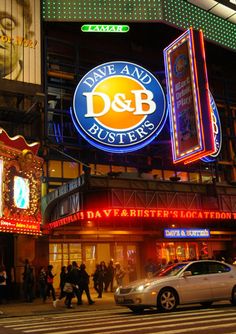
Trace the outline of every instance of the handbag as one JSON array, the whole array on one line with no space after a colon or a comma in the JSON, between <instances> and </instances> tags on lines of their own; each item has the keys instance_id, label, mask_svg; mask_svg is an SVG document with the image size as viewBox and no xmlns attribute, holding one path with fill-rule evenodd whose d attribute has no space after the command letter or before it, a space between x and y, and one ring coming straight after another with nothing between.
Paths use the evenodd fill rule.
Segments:
<instances>
[{"instance_id":1,"label":"handbag","mask_svg":"<svg viewBox=\"0 0 236 334\"><path fill-rule=\"evenodd\" d=\"M73 285L70 283L66 282L63 288L63 292L68 293L72 293L73 291Z\"/></svg>"}]
</instances>

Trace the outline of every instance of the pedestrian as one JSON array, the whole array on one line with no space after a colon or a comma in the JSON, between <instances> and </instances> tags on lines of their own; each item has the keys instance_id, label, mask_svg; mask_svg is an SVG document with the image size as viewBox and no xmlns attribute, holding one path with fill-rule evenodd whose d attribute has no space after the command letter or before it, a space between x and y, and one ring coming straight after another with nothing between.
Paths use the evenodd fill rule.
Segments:
<instances>
[{"instance_id":1,"label":"pedestrian","mask_svg":"<svg viewBox=\"0 0 236 334\"><path fill-rule=\"evenodd\" d=\"M55 291L53 284L54 278L56 275L57 274L53 274L52 269L53 271L53 265L48 265L47 273L47 277L46 279L47 283L47 287L46 291L47 291L46 293L47 297L50 297L50 292L52 295L53 301L55 301L56 300Z\"/></svg>"},{"instance_id":2,"label":"pedestrian","mask_svg":"<svg viewBox=\"0 0 236 334\"><path fill-rule=\"evenodd\" d=\"M0 303L1 305L4 301L5 303L6 298L7 278L6 269L5 271L5 267L6 266L2 265L0 267Z\"/></svg>"},{"instance_id":3,"label":"pedestrian","mask_svg":"<svg viewBox=\"0 0 236 334\"><path fill-rule=\"evenodd\" d=\"M66 281L67 275L67 268L66 266L62 266L61 268L60 277L60 294L59 299L61 299L65 296L64 287Z\"/></svg>"},{"instance_id":4,"label":"pedestrian","mask_svg":"<svg viewBox=\"0 0 236 334\"><path fill-rule=\"evenodd\" d=\"M97 264L96 267L96 269L93 275L92 274L94 283L94 288L98 294L98 298L102 298L103 286L104 280L103 271L100 264Z\"/></svg>"},{"instance_id":5,"label":"pedestrian","mask_svg":"<svg viewBox=\"0 0 236 334\"><path fill-rule=\"evenodd\" d=\"M73 308L72 304L72 300L74 296L74 288L72 270L72 266L71 264L66 267L63 266L61 270L60 281L61 290L59 298L53 301L53 306L56 307L58 302L64 298L65 298L65 304L68 309ZM63 285L63 289L62 287Z\"/></svg>"},{"instance_id":6,"label":"pedestrian","mask_svg":"<svg viewBox=\"0 0 236 334\"><path fill-rule=\"evenodd\" d=\"M71 271L69 277L69 282L73 284L73 292L77 299L77 305L80 305L81 303L81 298L79 289L80 279L80 270L76 261L73 261Z\"/></svg>"},{"instance_id":7,"label":"pedestrian","mask_svg":"<svg viewBox=\"0 0 236 334\"><path fill-rule=\"evenodd\" d=\"M24 297L26 302L32 302L34 297L33 288L34 290L34 278L33 269L30 264L28 259L26 259L25 262L23 276L23 283Z\"/></svg>"},{"instance_id":8,"label":"pedestrian","mask_svg":"<svg viewBox=\"0 0 236 334\"><path fill-rule=\"evenodd\" d=\"M44 266L43 265L40 269L39 276L39 287L40 299L41 297L44 303L46 301L47 285L47 275L46 270Z\"/></svg>"},{"instance_id":9,"label":"pedestrian","mask_svg":"<svg viewBox=\"0 0 236 334\"><path fill-rule=\"evenodd\" d=\"M115 265L115 277L117 284L118 287L123 285L123 279L125 275L125 271L121 268L121 265L117 262Z\"/></svg>"},{"instance_id":10,"label":"pedestrian","mask_svg":"<svg viewBox=\"0 0 236 334\"><path fill-rule=\"evenodd\" d=\"M89 288L89 277L90 277L86 270L86 266L85 264L81 264L80 267L80 273L79 290L79 303L82 304L82 295L85 290L85 292L87 297L88 303L89 305L94 304L94 302L91 298Z\"/></svg>"},{"instance_id":11,"label":"pedestrian","mask_svg":"<svg viewBox=\"0 0 236 334\"><path fill-rule=\"evenodd\" d=\"M105 279L105 292L107 292L110 285L110 291L113 292L113 285L114 281L115 269L113 262L113 260L110 260L110 261L107 267L107 273Z\"/></svg>"}]
</instances>

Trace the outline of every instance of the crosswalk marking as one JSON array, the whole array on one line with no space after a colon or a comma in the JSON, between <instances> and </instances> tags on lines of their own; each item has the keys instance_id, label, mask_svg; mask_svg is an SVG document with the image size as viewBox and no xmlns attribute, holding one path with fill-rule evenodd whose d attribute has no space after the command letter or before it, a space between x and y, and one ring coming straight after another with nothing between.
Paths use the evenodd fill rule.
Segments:
<instances>
[{"instance_id":1,"label":"crosswalk marking","mask_svg":"<svg viewBox=\"0 0 236 334\"><path fill-rule=\"evenodd\" d=\"M14 328L20 330L24 330L29 329L29 327L33 333L34 329L33 331L34 328L36 332L44 331L44 327L48 327L48 325L53 322L52 321L48 321L43 323L41 322L32 323L22 326L22 324L13 324L5 326L7 328ZM70 318L66 320L57 320L56 323L58 326L60 323L60 329L65 328L75 328L76 325L67 325L71 323L71 322ZM116 320L118 316L106 316L106 324L110 323L115 324L123 322L123 320ZM199 319L207 319L211 318L212 322L214 317L219 317L219 314L203 314L199 316ZM97 319L97 320L93 318L93 325L95 326L105 322L103 318ZM150 315L148 316L139 318L143 320L144 321L155 318L155 315ZM191 316L186 314L185 319L186 320L195 320L196 316L195 315ZM87 318L83 318L83 324L91 324L91 318L85 319ZM137 317L135 318L130 318L128 321L129 325L130 324L134 322L137 322L138 319ZM173 322L176 326L176 320L177 319L173 318L172 319L168 319L168 325L169 325ZM235 312L232 312L227 314L228 318L231 314L233 319L235 316ZM159 324L166 323L166 319L162 319L158 321ZM40 325L40 329L39 330L38 325ZM49 328L53 329L52 327ZM156 324L156 319L155 322Z\"/></svg>"},{"instance_id":2,"label":"crosswalk marking","mask_svg":"<svg viewBox=\"0 0 236 334\"><path fill-rule=\"evenodd\" d=\"M148 311L138 315L134 314L128 310L119 308L110 310L96 310L67 313L62 313L25 317L8 318L0 319L0 333L2 333L1 328L8 330L14 330L15 334L71 334L88 333L94 334L98 333L109 334L123 333L124 334L141 332L139 333L160 334L174 334L189 333L190 330L198 333L207 334L210 330L214 331L218 329L220 330L225 329L225 333L230 334L236 334L236 309L232 307L228 308L217 308L193 310L182 310L171 313L161 313Z\"/></svg>"}]
</instances>

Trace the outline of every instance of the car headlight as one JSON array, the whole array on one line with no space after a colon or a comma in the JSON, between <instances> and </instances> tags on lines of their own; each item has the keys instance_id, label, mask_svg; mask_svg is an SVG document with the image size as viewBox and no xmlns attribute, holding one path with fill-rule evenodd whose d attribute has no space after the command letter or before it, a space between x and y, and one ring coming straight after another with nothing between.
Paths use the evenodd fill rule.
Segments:
<instances>
[{"instance_id":1,"label":"car headlight","mask_svg":"<svg viewBox=\"0 0 236 334\"><path fill-rule=\"evenodd\" d=\"M121 287L117 287L116 292L115 290L115 294L119 294L120 288Z\"/></svg>"},{"instance_id":2,"label":"car headlight","mask_svg":"<svg viewBox=\"0 0 236 334\"><path fill-rule=\"evenodd\" d=\"M134 289L136 291L141 292L146 289L146 288L150 286L150 283L146 283L148 284L144 284L139 286Z\"/></svg>"}]
</instances>

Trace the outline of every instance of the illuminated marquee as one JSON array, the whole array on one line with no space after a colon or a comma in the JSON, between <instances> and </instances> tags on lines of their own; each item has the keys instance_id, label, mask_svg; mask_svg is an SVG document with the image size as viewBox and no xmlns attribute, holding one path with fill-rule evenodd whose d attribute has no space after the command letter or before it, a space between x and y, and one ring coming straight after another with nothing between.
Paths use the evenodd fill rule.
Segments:
<instances>
[{"instance_id":1,"label":"illuminated marquee","mask_svg":"<svg viewBox=\"0 0 236 334\"><path fill-rule=\"evenodd\" d=\"M165 123L167 116L165 97L164 93L160 84L154 76L149 71L138 65L128 62L119 61L113 62L105 63L93 69L84 76L79 83L74 94L73 105L71 112L72 119L77 130L90 144L102 150L117 153L122 153L137 150L148 144L159 134Z\"/></svg>"},{"instance_id":2,"label":"illuminated marquee","mask_svg":"<svg viewBox=\"0 0 236 334\"><path fill-rule=\"evenodd\" d=\"M208 238L210 237L210 233L209 229L164 229L164 237L167 238Z\"/></svg>"},{"instance_id":3,"label":"illuminated marquee","mask_svg":"<svg viewBox=\"0 0 236 334\"><path fill-rule=\"evenodd\" d=\"M236 212L207 211L189 210L179 210L157 209L117 209L113 209L90 210L84 211L80 211L68 216L48 224L44 226L44 230L48 230L72 223L74 222L86 220L109 219L117 218L126 219L126 218L130 219L134 218L139 219L152 219L156 220L161 219L176 219L213 220L229 220L236 219Z\"/></svg>"},{"instance_id":4,"label":"illuminated marquee","mask_svg":"<svg viewBox=\"0 0 236 334\"><path fill-rule=\"evenodd\" d=\"M215 146L212 121L212 116L210 103L208 82L205 57L203 35L201 31L193 31L193 29L189 29L176 40L169 45L164 51L165 67L171 130L172 150L174 163L183 162L186 164L192 162L209 155L215 152Z\"/></svg>"},{"instance_id":5,"label":"illuminated marquee","mask_svg":"<svg viewBox=\"0 0 236 334\"><path fill-rule=\"evenodd\" d=\"M0 193L1 197L0 202L0 232L39 235L41 234L40 225L42 220L41 213L41 206L40 202L41 196L41 189L42 159L36 156L39 147L39 143L28 144L23 137L19 136L11 138L7 134L3 129L0 129L0 182L1 180Z\"/></svg>"}]
</instances>

